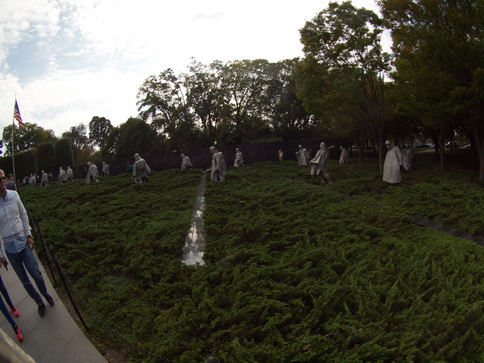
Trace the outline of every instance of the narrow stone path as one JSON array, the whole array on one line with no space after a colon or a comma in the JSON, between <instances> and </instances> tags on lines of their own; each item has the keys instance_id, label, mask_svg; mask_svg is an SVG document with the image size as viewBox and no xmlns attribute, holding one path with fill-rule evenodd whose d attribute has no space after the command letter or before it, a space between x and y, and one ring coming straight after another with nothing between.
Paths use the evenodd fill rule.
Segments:
<instances>
[{"instance_id":1,"label":"narrow stone path","mask_svg":"<svg viewBox=\"0 0 484 363\"><path fill-rule=\"evenodd\" d=\"M472 241L484 247L484 238L477 236L471 234L461 230L452 227L446 226L437 222L417 216L410 215L408 216L409 220L418 225L427 227L456 237Z\"/></svg>"},{"instance_id":2,"label":"narrow stone path","mask_svg":"<svg viewBox=\"0 0 484 363\"><path fill-rule=\"evenodd\" d=\"M191 225L186 237L183 249L183 258L182 262L186 265L204 265L203 255L205 246L205 239L203 219L203 212L205 208L205 203L204 194L206 183L206 173L202 173L200 183L196 195L196 199L191 218Z\"/></svg>"},{"instance_id":3,"label":"narrow stone path","mask_svg":"<svg viewBox=\"0 0 484 363\"><path fill-rule=\"evenodd\" d=\"M451 235L455 237L464 239L472 241L480 245L480 246L484 246L484 238L479 236L473 235L465 231L460 230L453 227L450 227L428 219L419 216L409 215L408 217L409 221L418 225L425 227ZM370 203L375 206L382 208L385 206L375 202L371 202L363 199L342 193L333 190L331 191L340 195L344 196L349 199L366 203ZM309 185L314 185L314 184L303 182L302 183ZM291 179L287 178L285 179L295 181Z\"/></svg>"}]
</instances>

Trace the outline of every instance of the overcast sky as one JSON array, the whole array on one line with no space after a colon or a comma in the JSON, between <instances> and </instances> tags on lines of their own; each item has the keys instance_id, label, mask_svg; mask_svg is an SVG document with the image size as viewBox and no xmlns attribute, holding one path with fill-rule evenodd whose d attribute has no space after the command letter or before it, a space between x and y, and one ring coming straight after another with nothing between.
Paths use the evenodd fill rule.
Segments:
<instances>
[{"instance_id":1,"label":"overcast sky","mask_svg":"<svg viewBox=\"0 0 484 363\"><path fill-rule=\"evenodd\" d=\"M23 121L37 124L45 129L52 129L57 136L81 123L88 125L93 116L106 117L116 126L137 115L137 90L146 78L169 68L178 73L187 69L192 57L206 65L215 60L227 61L262 58L272 62L302 56L299 30L328 5L329 0L301 0L284 2L280 0L180 0L174 1L142 0L0 0L0 130L12 123L13 108L16 96ZM352 0L355 6L378 11L374 0Z\"/></svg>"}]
</instances>

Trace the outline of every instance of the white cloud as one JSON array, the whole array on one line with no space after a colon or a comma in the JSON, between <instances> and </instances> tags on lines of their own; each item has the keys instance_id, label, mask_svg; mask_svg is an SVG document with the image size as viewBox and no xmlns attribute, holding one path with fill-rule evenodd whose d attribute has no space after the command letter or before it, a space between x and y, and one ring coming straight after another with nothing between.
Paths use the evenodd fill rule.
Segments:
<instances>
[{"instance_id":1,"label":"white cloud","mask_svg":"<svg viewBox=\"0 0 484 363\"><path fill-rule=\"evenodd\" d=\"M24 0L21 2L14 0L1 0L0 25L0 62L4 62L10 50L23 41L34 37L39 40L52 36L58 31L57 20L58 10L54 1L42 0Z\"/></svg>"},{"instance_id":2,"label":"white cloud","mask_svg":"<svg viewBox=\"0 0 484 363\"><path fill-rule=\"evenodd\" d=\"M136 75L122 74L116 71L93 72L89 71L62 71L30 83L23 89L21 103L19 103L24 121L35 123L47 129L53 129L57 136L68 130L71 126L83 123L87 125L93 116L103 116L111 120L114 125L118 125L123 122L129 117L137 115L136 104L136 90L142 80L138 79Z\"/></svg>"},{"instance_id":3,"label":"white cloud","mask_svg":"<svg viewBox=\"0 0 484 363\"><path fill-rule=\"evenodd\" d=\"M104 116L117 125L136 115L136 90L148 76L172 67L177 73L185 70L192 57L201 62L224 61L262 58L275 61L302 55L299 37L299 29L327 6L328 0L301 0L290 3L273 0L248 0L241 2L222 0L182 0L170 2L155 0L0 0L0 92L0 128L12 123L13 104L16 92L23 119L27 122L34 122L47 129L52 129L57 135L82 122L87 124L93 116ZM373 0L353 0L355 6L364 6L376 10Z\"/></svg>"}]
</instances>

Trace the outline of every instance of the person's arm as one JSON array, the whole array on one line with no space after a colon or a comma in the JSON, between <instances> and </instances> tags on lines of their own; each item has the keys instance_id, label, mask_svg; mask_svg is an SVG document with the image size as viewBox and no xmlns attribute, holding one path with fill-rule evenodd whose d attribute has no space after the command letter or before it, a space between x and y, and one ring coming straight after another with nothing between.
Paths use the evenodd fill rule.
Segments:
<instances>
[{"instance_id":1,"label":"person's arm","mask_svg":"<svg viewBox=\"0 0 484 363\"><path fill-rule=\"evenodd\" d=\"M3 246L1 246L0 247L0 268L2 264L3 265L6 266L6 261L5 257L3 253ZM1 238L0 243L3 245L3 238L2 240Z\"/></svg>"},{"instance_id":2,"label":"person's arm","mask_svg":"<svg viewBox=\"0 0 484 363\"><path fill-rule=\"evenodd\" d=\"M31 236L31 228L30 226L27 212L19 196L17 194L17 200L20 217L23 227L25 235L28 239L32 239L33 244L33 240Z\"/></svg>"}]
</instances>

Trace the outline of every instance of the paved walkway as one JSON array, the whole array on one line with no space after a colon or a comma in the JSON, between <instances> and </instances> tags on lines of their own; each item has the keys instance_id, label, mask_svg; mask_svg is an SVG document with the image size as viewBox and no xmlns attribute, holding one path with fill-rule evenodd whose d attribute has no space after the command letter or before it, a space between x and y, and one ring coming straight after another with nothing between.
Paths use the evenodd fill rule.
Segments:
<instances>
[{"instance_id":1,"label":"paved walkway","mask_svg":"<svg viewBox=\"0 0 484 363\"><path fill-rule=\"evenodd\" d=\"M54 298L55 306L53 307L46 303L46 311L43 319L38 315L37 306L27 293L10 265L8 271L4 268L0 268L0 274L14 304L20 312L20 317L14 318L21 329L24 338L23 342L18 342L10 325L4 316L0 312L0 328L37 363L59 363L63 362L76 363L86 362L93 363L106 361L84 334L73 319L58 296L46 274L44 268L40 265L49 294Z\"/></svg>"}]
</instances>

